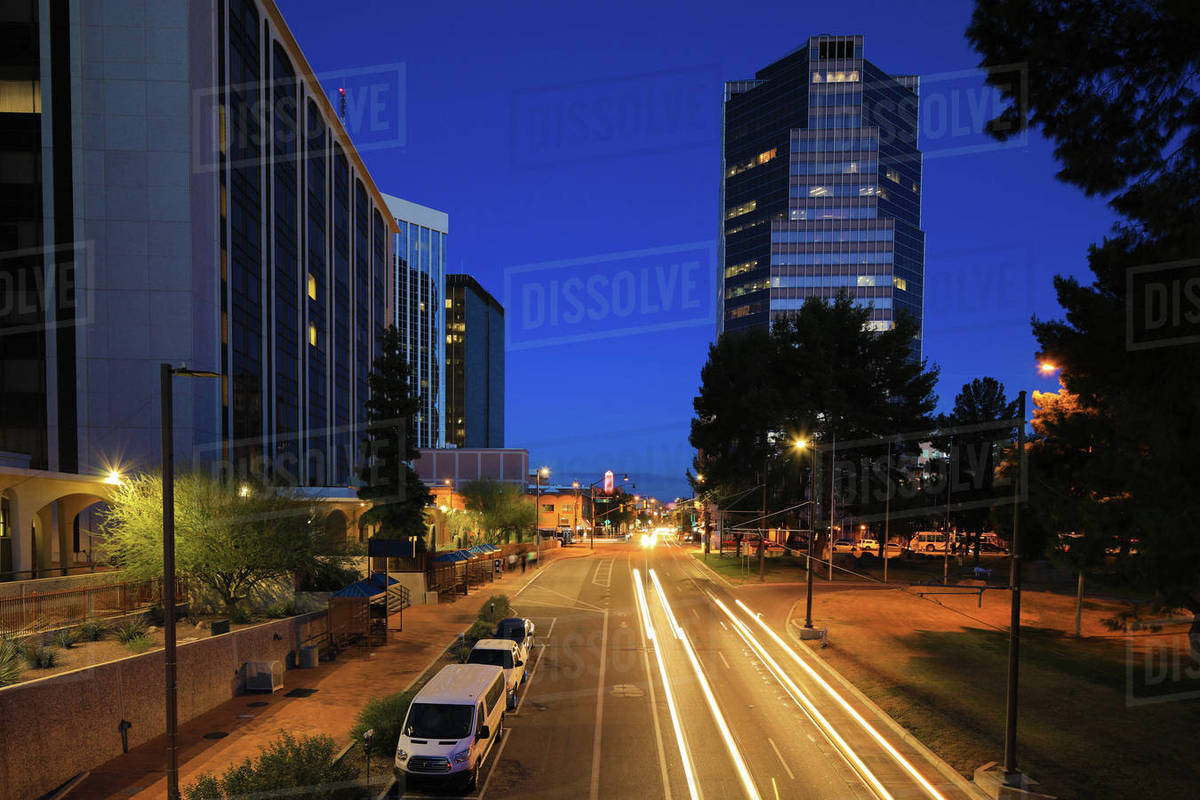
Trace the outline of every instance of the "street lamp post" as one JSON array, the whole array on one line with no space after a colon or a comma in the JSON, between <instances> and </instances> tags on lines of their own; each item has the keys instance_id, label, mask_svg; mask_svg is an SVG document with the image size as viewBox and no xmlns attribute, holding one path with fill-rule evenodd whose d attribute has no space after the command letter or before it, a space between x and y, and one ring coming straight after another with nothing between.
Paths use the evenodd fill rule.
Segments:
<instances>
[{"instance_id":1,"label":"street lamp post","mask_svg":"<svg viewBox=\"0 0 1200 800\"><path fill-rule=\"evenodd\" d=\"M1022 460L1024 456L1026 408L1026 393L1023 389L1019 394L1017 449L1017 479L1014 483L1013 522L1011 548L1010 585L1011 600L1008 673L1006 696L1006 723L1004 753L1004 767L1005 781L1011 785L1019 785L1016 762L1020 623L1021 585L1022 580L1019 541L1019 502L1023 476Z\"/></svg>"},{"instance_id":2,"label":"street lamp post","mask_svg":"<svg viewBox=\"0 0 1200 800\"><path fill-rule=\"evenodd\" d=\"M177 699L176 599L175 586L173 407L172 379L174 375L197 377L222 378L219 373L177 368L168 363L160 363L161 438L162 448L163 560L164 659L165 667L167 758L167 800L178 800L180 796L178 768L177 731L178 726Z\"/></svg>"},{"instance_id":3,"label":"street lamp post","mask_svg":"<svg viewBox=\"0 0 1200 800\"><path fill-rule=\"evenodd\" d=\"M580 495L579 491L580 487L580 483L576 480L572 484L575 491L574 514L574 520L572 534L574 536L578 534L578 516L580 499Z\"/></svg>"},{"instance_id":4,"label":"street lamp post","mask_svg":"<svg viewBox=\"0 0 1200 800\"><path fill-rule=\"evenodd\" d=\"M550 471L548 467L543 466L537 471L536 486L535 517L534 515L537 556L537 568L540 569L541 561L541 543L540 520L541 507L540 502L541 480L542 476L549 478Z\"/></svg>"},{"instance_id":5,"label":"street lamp post","mask_svg":"<svg viewBox=\"0 0 1200 800\"><path fill-rule=\"evenodd\" d=\"M816 459L817 451L815 446L811 446L807 441L800 439L795 444L796 448L802 450L810 448L810 528L807 545L806 570L806 613L805 628L812 629L813 577L813 542L816 530L816 499L817 493L816 470Z\"/></svg>"}]
</instances>

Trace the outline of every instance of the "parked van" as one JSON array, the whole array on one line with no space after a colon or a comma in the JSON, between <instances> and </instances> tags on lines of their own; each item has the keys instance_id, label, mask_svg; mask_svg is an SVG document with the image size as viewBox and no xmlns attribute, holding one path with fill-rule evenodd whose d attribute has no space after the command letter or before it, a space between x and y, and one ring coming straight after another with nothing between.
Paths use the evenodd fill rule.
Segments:
<instances>
[{"instance_id":1,"label":"parked van","mask_svg":"<svg viewBox=\"0 0 1200 800\"><path fill-rule=\"evenodd\" d=\"M918 532L914 534L909 543L909 549L916 553L931 553L936 552L941 553L946 551L948 538L945 532L935 532Z\"/></svg>"},{"instance_id":2,"label":"parked van","mask_svg":"<svg viewBox=\"0 0 1200 800\"><path fill-rule=\"evenodd\" d=\"M505 674L499 667L482 664L460 664L445 666L417 693L409 707L396 748L394 765L397 778L402 780L406 775L419 776L466 777L469 789L475 788L481 765L502 732L506 689Z\"/></svg>"},{"instance_id":3,"label":"parked van","mask_svg":"<svg viewBox=\"0 0 1200 800\"><path fill-rule=\"evenodd\" d=\"M521 646L511 639L480 639L472 649L467 659L467 664L483 664L497 666L504 670L507 686L508 708L515 708L517 687L524 681L525 665Z\"/></svg>"}]
</instances>

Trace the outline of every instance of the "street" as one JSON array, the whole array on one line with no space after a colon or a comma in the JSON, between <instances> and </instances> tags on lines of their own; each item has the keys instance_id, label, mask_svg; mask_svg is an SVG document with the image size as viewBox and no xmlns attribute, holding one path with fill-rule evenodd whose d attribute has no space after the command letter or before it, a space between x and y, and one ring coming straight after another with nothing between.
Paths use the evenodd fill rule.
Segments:
<instances>
[{"instance_id":1,"label":"street","mask_svg":"<svg viewBox=\"0 0 1200 800\"><path fill-rule=\"evenodd\" d=\"M762 621L747 594L727 589L679 546L663 541L644 549L637 542L602 544L592 558L566 561L545 572L512 600L516 609L538 625L531 678L506 722L475 796L491 798L612 797L715 798L958 798L968 796L929 761L808 663L813 657L797 650L773 614Z\"/></svg>"}]
</instances>

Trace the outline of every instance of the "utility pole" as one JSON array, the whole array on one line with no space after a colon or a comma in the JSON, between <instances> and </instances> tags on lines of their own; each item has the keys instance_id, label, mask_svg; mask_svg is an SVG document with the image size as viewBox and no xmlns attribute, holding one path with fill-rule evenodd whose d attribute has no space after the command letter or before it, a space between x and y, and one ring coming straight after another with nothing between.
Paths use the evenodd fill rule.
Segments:
<instances>
[{"instance_id":1,"label":"utility pole","mask_svg":"<svg viewBox=\"0 0 1200 800\"><path fill-rule=\"evenodd\" d=\"M830 482L830 499L829 542L828 579L831 583L833 579L834 544L835 493L836 459L836 429L834 429L832 439Z\"/></svg>"},{"instance_id":2,"label":"utility pole","mask_svg":"<svg viewBox=\"0 0 1200 800\"><path fill-rule=\"evenodd\" d=\"M1019 514L1021 491L1024 475L1023 465L1025 441L1026 393L1023 389L1019 394L1019 403L1016 463L1017 479L1014 484L1013 527L1012 531L1010 579L1011 601L1008 668L1006 698L1006 722L1004 756L1004 766L1005 780L1008 785L1020 785L1016 762L1020 625L1020 612L1022 572L1019 539Z\"/></svg>"},{"instance_id":3,"label":"utility pole","mask_svg":"<svg viewBox=\"0 0 1200 800\"><path fill-rule=\"evenodd\" d=\"M765 580L765 544L767 509L767 489L768 467L768 456L764 456L764 461L762 495L762 518L760 522L759 556L760 578L760 582Z\"/></svg>"},{"instance_id":4,"label":"utility pole","mask_svg":"<svg viewBox=\"0 0 1200 800\"><path fill-rule=\"evenodd\" d=\"M817 458L818 450L815 444L811 444L810 490L810 529L808 539L806 566L806 616L805 627L812 629L813 584L813 550L817 524L817 492L818 486L816 474L817 470Z\"/></svg>"},{"instance_id":5,"label":"utility pole","mask_svg":"<svg viewBox=\"0 0 1200 800\"><path fill-rule=\"evenodd\" d=\"M950 515L950 499L953 480L953 465L954 439L951 435L947 463L947 473L946 488L947 494L945 520L945 535L943 567L943 584L948 585L948 563L951 544Z\"/></svg>"},{"instance_id":6,"label":"utility pole","mask_svg":"<svg viewBox=\"0 0 1200 800\"><path fill-rule=\"evenodd\" d=\"M165 661L167 760L167 800L176 800L180 797L179 788L177 741L177 666L175 604L175 579L173 425L173 405L172 382L174 368L168 363L161 363L160 368L161 433L162 453L163 555L164 663Z\"/></svg>"},{"instance_id":7,"label":"utility pole","mask_svg":"<svg viewBox=\"0 0 1200 800\"><path fill-rule=\"evenodd\" d=\"M888 564L888 546L890 538L890 510L891 488L891 469L892 443L889 438L888 442L886 471L885 475L886 483L885 508L885 529L882 546L883 566L883 582L887 584Z\"/></svg>"}]
</instances>

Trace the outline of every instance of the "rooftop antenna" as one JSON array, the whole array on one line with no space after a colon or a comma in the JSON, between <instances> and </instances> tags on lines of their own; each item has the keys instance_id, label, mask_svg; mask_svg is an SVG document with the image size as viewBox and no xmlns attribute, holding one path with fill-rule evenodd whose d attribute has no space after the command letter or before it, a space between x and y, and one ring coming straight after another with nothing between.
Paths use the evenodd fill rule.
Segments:
<instances>
[{"instance_id":1,"label":"rooftop antenna","mask_svg":"<svg viewBox=\"0 0 1200 800\"><path fill-rule=\"evenodd\" d=\"M339 95L339 112L340 118L343 123L345 122L346 106L346 95L344 87L339 87L337 91Z\"/></svg>"}]
</instances>

